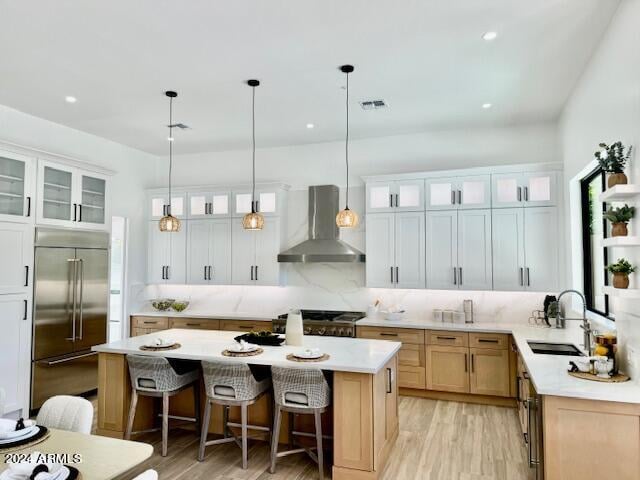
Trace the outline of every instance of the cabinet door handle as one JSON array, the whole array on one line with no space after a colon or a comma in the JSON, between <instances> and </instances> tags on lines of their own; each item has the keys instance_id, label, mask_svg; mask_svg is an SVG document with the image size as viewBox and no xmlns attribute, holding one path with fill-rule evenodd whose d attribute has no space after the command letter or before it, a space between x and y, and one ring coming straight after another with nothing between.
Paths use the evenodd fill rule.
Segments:
<instances>
[{"instance_id":1,"label":"cabinet door handle","mask_svg":"<svg viewBox=\"0 0 640 480\"><path fill-rule=\"evenodd\" d=\"M462 191L460 190L457 191L458 197L458 204L462 205Z\"/></svg>"},{"instance_id":2,"label":"cabinet door handle","mask_svg":"<svg viewBox=\"0 0 640 480\"><path fill-rule=\"evenodd\" d=\"M455 190L451 190L451 203L452 205L456 203L456 194Z\"/></svg>"},{"instance_id":3,"label":"cabinet door handle","mask_svg":"<svg viewBox=\"0 0 640 480\"><path fill-rule=\"evenodd\" d=\"M170 279L170 266L166 266L166 278L167 280Z\"/></svg>"},{"instance_id":4,"label":"cabinet door handle","mask_svg":"<svg viewBox=\"0 0 640 480\"><path fill-rule=\"evenodd\" d=\"M524 189L524 199L525 201L529 201L529 191L527 186L525 186Z\"/></svg>"},{"instance_id":5,"label":"cabinet door handle","mask_svg":"<svg viewBox=\"0 0 640 480\"><path fill-rule=\"evenodd\" d=\"M390 268L390 283L394 284L394 270L392 265Z\"/></svg>"},{"instance_id":6,"label":"cabinet door handle","mask_svg":"<svg viewBox=\"0 0 640 480\"><path fill-rule=\"evenodd\" d=\"M477 342L482 343L490 343L497 344L500 342L496 339L481 339L483 338L477 340L479 341Z\"/></svg>"},{"instance_id":7,"label":"cabinet door handle","mask_svg":"<svg viewBox=\"0 0 640 480\"><path fill-rule=\"evenodd\" d=\"M463 283L462 267L459 267L459 285L462 285Z\"/></svg>"},{"instance_id":8,"label":"cabinet door handle","mask_svg":"<svg viewBox=\"0 0 640 480\"><path fill-rule=\"evenodd\" d=\"M164 268L166 267L162 266L161 271L161 279L165 280L163 279L165 279L164 270Z\"/></svg>"},{"instance_id":9,"label":"cabinet door handle","mask_svg":"<svg viewBox=\"0 0 640 480\"><path fill-rule=\"evenodd\" d=\"M468 371L468 355L466 352L464 355L465 372L466 374Z\"/></svg>"},{"instance_id":10,"label":"cabinet door handle","mask_svg":"<svg viewBox=\"0 0 640 480\"><path fill-rule=\"evenodd\" d=\"M386 393L392 393L392 372L391 368L387 368L387 388Z\"/></svg>"},{"instance_id":11,"label":"cabinet door handle","mask_svg":"<svg viewBox=\"0 0 640 480\"><path fill-rule=\"evenodd\" d=\"M202 267L204 268L203 277L204 280L208 280L207 275L207 266Z\"/></svg>"},{"instance_id":12,"label":"cabinet door handle","mask_svg":"<svg viewBox=\"0 0 640 480\"><path fill-rule=\"evenodd\" d=\"M455 341L456 339L456 337L450 336L438 336L436 337L438 340Z\"/></svg>"},{"instance_id":13,"label":"cabinet door handle","mask_svg":"<svg viewBox=\"0 0 640 480\"><path fill-rule=\"evenodd\" d=\"M29 286L29 265L25 266L25 282L24 286L27 287Z\"/></svg>"},{"instance_id":14,"label":"cabinet door handle","mask_svg":"<svg viewBox=\"0 0 640 480\"><path fill-rule=\"evenodd\" d=\"M396 333L392 333L380 332L379 335L382 336L398 337L398 334Z\"/></svg>"},{"instance_id":15,"label":"cabinet door handle","mask_svg":"<svg viewBox=\"0 0 640 480\"><path fill-rule=\"evenodd\" d=\"M251 266L251 279L253 282L254 278L254 266Z\"/></svg>"},{"instance_id":16,"label":"cabinet door handle","mask_svg":"<svg viewBox=\"0 0 640 480\"><path fill-rule=\"evenodd\" d=\"M74 211L74 216L73 221L76 222L77 220L77 204L74 203L73 205Z\"/></svg>"},{"instance_id":17,"label":"cabinet door handle","mask_svg":"<svg viewBox=\"0 0 640 480\"><path fill-rule=\"evenodd\" d=\"M198 327L202 325L203 324L197 323L187 323L184 325L191 327Z\"/></svg>"},{"instance_id":18,"label":"cabinet door handle","mask_svg":"<svg viewBox=\"0 0 640 480\"><path fill-rule=\"evenodd\" d=\"M78 204L78 222L82 222L82 205L80 204Z\"/></svg>"},{"instance_id":19,"label":"cabinet door handle","mask_svg":"<svg viewBox=\"0 0 640 480\"><path fill-rule=\"evenodd\" d=\"M257 282L259 278L258 277L258 267L256 264L255 269L255 279Z\"/></svg>"},{"instance_id":20,"label":"cabinet door handle","mask_svg":"<svg viewBox=\"0 0 640 480\"><path fill-rule=\"evenodd\" d=\"M529 267L526 267L526 282L527 286L530 286L530 272Z\"/></svg>"},{"instance_id":21,"label":"cabinet door handle","mask_svg":"<svg viewBox=\"0 0 640 480\"><path fill-rule=\"evenodd\" d=\"M520 286L524 286L524 277L523 268L521 267L519 268L520 280Z\"/></svg>"},{"instance_id":22,"label":"cabinet door handle","mask_svg":"<svg viewBox=\"0 0 640 480\"><path fill-rule=\"evenodd\" d=\"M389 207L392 208L393 206L393 194L390 193L389 196Z\"/></svg>"},{"instance_id":23,"label":"cabinet door handle","mask_svg":"<svg viewBox=\"0 0 640 480\"><path fill-rule=\"evenodd\" d=\"M455 267L453 267L453 284L456 285L457 285L457 268Z\"/></svg>"},{"instance_id":24,"label":"cabinet door handle","mask_svg":"<svg viewBox=\"0 0 640 480\"><path fill-rule=\"evenodd\" d=\"M522 201L522 187L518 186L517 189L517 201L520 202Z\"/></svg>"},{"instance_id":25,"label":"cabinet door handle","mask_svg":"<svg viewBox=\"0 0 640 480\"><path fill-rule=\"evenodd\" d=\"M29 196L26 197L27 201L27 211L26 216L29 217L31 216L31 197Z\"/></svg>"},{"instance_id":26,"label":"cabinet door handle","mask_svg":"<svg viewBox=\"0 0 640 480\"><path fill-rule=\"evenodd\" d=\"M398 207L399 207L399 194L396 194L395 197L395 206Z\"/></svg>"},{"instance_id":27,"label":"cabinet door handle","mask_svg":"<svg viewBox=\"0 0 640 480\"><path fill-rule=\"evenodd\" d=\"M24 304L24 310L23 321L26 321L28 317L28 301L25 299L23 300Z\"/></svg>"},{"instance_id":28,"label":"cabinet door handle","mask_svg":"<svg viewBox=\"0 0 640 480\"><path fill-rule=\"evenodd\" d=\"M471 373L474 373L474 358L475 354L472 353L471 356Z\"/></svg>"},{"instance_id":29,"label":"cabinet door handle","mask_svg":"<svg viewBox=\"0 0 640 480\"><path fill-rule=\"evenodd\" d=\"M395 268L395 279L397 285L399 282L399 268L397 265Z\"/></svg>"},{"instance_id":30,"label":"cabinet door handle","mask_svg":"<svg viewBox=\"0 0 640 480\"><path fill-rule=\"evenodd\" d=\"M212 280L212 266L209 266L208 269L208 280Z\"/></svg>"}]
</instances>

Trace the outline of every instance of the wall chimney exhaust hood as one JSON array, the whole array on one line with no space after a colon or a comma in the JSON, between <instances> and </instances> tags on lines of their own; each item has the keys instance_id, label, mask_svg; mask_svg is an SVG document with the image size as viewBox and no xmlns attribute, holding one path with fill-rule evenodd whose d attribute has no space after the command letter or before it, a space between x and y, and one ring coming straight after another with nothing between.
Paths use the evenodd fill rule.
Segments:
<instances>
[{"instance_id":1,"label":"wall chimney exhaust hood","mask_svg":"<svg viewBox=\"0 0 640 480\"><path fill-rule=\"evenodd\" d=\"M308 240L301 243L279 254L277 258L280 263L356 263L365 261L365 254L339 239L339 229L336 224L336 216L339 210L339 188L334 185L309 186L309 209Z\"/></svg>"}]
</instances>

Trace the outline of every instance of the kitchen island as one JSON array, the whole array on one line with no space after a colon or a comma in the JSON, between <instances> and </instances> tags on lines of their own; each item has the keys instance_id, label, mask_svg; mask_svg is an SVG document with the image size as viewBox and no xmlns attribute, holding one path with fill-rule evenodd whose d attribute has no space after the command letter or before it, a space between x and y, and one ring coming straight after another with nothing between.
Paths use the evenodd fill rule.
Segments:
<instances>
[{"instance_id":1,"label":"kitchen island","mask_svg":"<svg viewBox=\"0 0 640 480\"><path fill-rule=\"evenodd\" d=\"M264 352L256 356L237 358L223 357L222 352L240 332L176 329L172 329L97 346L92 349L99 353L98 410L98 434L120 438L124 437L131 394L131 386L126 359L126 354L139 354L196 361L209 360L244 362L256 365L281 366L296 368L321 368L332 376L333 406L323 420L333 442L333 479L377 479L382 472L398 434L397 354L401 346L400 342L346 338L305 336L305 348L317 348L330 356L328 360L316 363L300 363L287 360L287 354L302 350L300 346L263 347ZM139 398L134 430L148 429L154 424L155 408L153 398ZM194 416L192 390L186 390L172 398L170 414L180 416ZM249 423L268 426L272 423L269 416L271 397L265 396L250 409ZM174 340L182 345L179 349L157 352L141 351L140 347L159 337ZM222 434L222 406L213 410L209 429L211 433ZM313 432L313 424L305 424L303 416L297 430ZM288 441L287 426L284 421L280 436L281 443ZM231 422L240 414L232 411ZM256 432L256 439L265 439Z\"/></svg>"}]
</instances>

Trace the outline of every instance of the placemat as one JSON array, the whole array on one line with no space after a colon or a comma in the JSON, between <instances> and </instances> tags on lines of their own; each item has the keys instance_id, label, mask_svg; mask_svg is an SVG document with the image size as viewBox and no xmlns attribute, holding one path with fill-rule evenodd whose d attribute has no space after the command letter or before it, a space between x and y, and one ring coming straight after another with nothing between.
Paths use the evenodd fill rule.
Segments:
<instances>
[{"instance_id":1,"label":"placemat","mask_svg":"<svg viewBox=\"0 0 640 480\"><path fill-rule=\"evenodd\" d=\"M139 347L140 350L147 351L165 351L177 349L181 347L181 344L177 343L175 344L167 347L157 346L158 347L146 346L144 345Z\"/></svg>"},{"instance_id":2,"label":"placemat","mask_svg":"<svg viewBox=\"0 0 640 480\"><path fill-rule=\"evenodd\" d=\"M621 383L630 380L629 376L619 373L609 378L603 378L599 377L595 374L584 372L568 372L571 376L582 379L600 382L611 383Z\"/></svg>"},{"instance_id":3,"label":"placemat","mask_svg":"<svg viewBox=\"0 0 640 480\"><path fill-rule=\"evenodd\" d=\"M25 439L21 439L11 443L0 445L0 453L7 453L27 448L38 444L42 442L47 439L50 435L49 430L45 427L37 425L39 432L33 436Z\"/></svg>"},{"instance_id":4,"label":"placemat","mask_svg":"<svg viewBox=\"0 0 640 480\"><path fill-rule=\"evenodd\" d=\"M244 357L255 356L260 354L264 352L265 351L261 348L256 348L258 349L248 352L232 352L228 350L224 350L222 353L223 356L232 357Z\"/></svg>"},{"instance_id":5,"label":"placemat","mask_svg":"<svg viewBox=\"0 0 640 480\"><path fill-rule=\"evenodd\" d=\"M293 354L287 354L286 358L291 361L304 363L307 362L322 362L328 360L331 356L327 354L323 354L321 357L315 358L301 358L297 357Z\"/></svg>"}]
</instances>

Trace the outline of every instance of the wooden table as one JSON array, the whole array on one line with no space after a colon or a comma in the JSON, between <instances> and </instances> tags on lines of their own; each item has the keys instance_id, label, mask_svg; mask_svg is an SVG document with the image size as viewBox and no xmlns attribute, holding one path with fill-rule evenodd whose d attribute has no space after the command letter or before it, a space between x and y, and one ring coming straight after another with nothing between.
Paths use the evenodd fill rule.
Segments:
<instances>
[{"instance_id":1,"label":"wooden table","mask_svg":"<svg viewBox=\"0 0 640 480\"><path fill-rule=\"evenodd\" d=\"M128 441L94 435L90 435L60 430L50 429L51 434L45 441L18 451L15 453L24 453L36 451L43 453L78 454L82 455L82 463L70 464L79 470L83 480L107 480L115 478L143 462L153 454L153 446L144 443ZM0 472L6 470L5 458L2 454L0 466Z\"/></svg>"}]
</instances>

